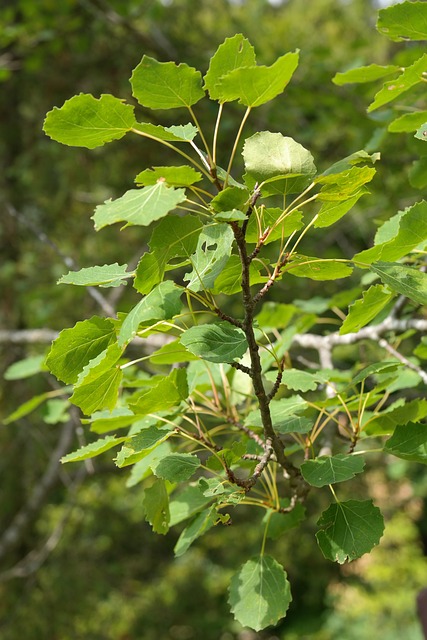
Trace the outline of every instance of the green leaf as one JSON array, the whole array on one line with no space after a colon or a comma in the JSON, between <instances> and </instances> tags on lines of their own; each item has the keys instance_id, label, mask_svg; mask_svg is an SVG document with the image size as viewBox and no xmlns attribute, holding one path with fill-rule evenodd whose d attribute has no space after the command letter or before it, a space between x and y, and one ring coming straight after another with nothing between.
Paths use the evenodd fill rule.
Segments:
<instances>
[{"instance_id":1,"label":"green leaf","mask_svg":"<svg viewBox=\"0 0 427 640\"><path fill-rule=\"evenodd\" d=\"M408 402L403 402L402 406L391 407L375 415L369 419L367 423L363 424L363 430L368 435L386 435L392 433L397 425L405 425L409 422L418 422L427 416L427 400L424 399L420 400L415 400Z\"/></svg>"},{"instance_id":2,"label":"green leaf","mask_svg":"<svg viewBox=\"0 0 427 640\"><path fill-rule=\"evenodd\" d=\"M343 72L338 73L332 78L332 82L339 86L352 83L364 83L374 81L388 76L400 71L400 67L395 65L382 66L377 64L371 64L367 66L363 66Z\"/></svg>"},{"instance_id":3,"label":"green leaf","mask_svg":"<svg viewBox=\"0 0 427 640\"><path fill-rule=\"evenodd\" d=\"M121 407L115 407L112 411L106 410L97 412L92 415L90 419L86 419L82 422L86 423L90 422L91 426L90 430L95 433L100 434L127 427L133 424L136 420L135 414L127 408Z\"/></svg>"},{"instance_id":4,"label":"green leaf","mask_svg":"<svg viewBox=\"0 0 427 640\"><path fill-rule=\"evenodd\" d=\"M204 78L204 89L208 90L211 99L221 102L226 102L227 98L223 96L221 89L221 81L222 77L234 70L243 67L251 67L256 65L256 59L254 49L247 39L241 34L236 34L235 36L228 38L220 45L215 53L211 58L208 70Z\"/></svg>"},{"instance_id":5,"label":"green leaf","mask_svg":"<svg viewBox=\"0 0 427 640\"><path fill-rule=\"evenodd\" d=\"M199 356L205 360L216 363L228 363L243 357L248 347L244 332L239 327L234 327L226 322L219 322L214 324L209 324L192 327L184 332L181 337L181 343L192 353Z\"/></svg>"},{"instance_id":6,"label":"green leaf","mask_svg":"<svg viewBox=\"0 0 427 640\"><path fill-rule=\"evenodd\" d=\"M95 378L89 377L88 381L75 388L74 392L70 399L73 404L80 407L85 414L89 415L98 410L106 408L111 410L116 406L120 385L123 377L123 373L119 367L113 367Z\"/></svg>"},{"instance_id":7,"label":"green leaf","mask_svg":"<svg viewBox=\"0 0 427 640\"><path fill-rule=\"evenodd\" d=\"M282 383L288 388L293 390L305 392L309 390L313 391L317 389L318 384L324 382L324 379L315 374L296 369L291 368L289 369L285 369L282 374Z\"/></svg>"},{"instance_id":8,"label":"green leaf","mask_svg":"<svg viewBox=\"0 0 427 640\"><path fill-rule=\"evenodd\" d=\"M146 514L146 519L152 526L154 532L165 535L169 529L169 521L170 517L169 510L169 500L165 482L161 479L156 479L154 483L149 488L145 489L142 503Z\"/></svg>"},{"instance_id":9,"label":"green leaf","mask_svg":"<svg viewBox=\"0 0 427 640\"><path fill-rule=\"evenodd\" d=\"M175 557L178 557L184 554L196 539L207 532L217 521L218 516L213 505L211 507L202 511L195 516L187 527L182 532L175 546L174 551Z\"/></svg>"},{"instance_id":10,"label":"green leaf","mask_svg":"<svg viewBox=\"0 0 427 640\"><path fill-rule=\"evenodd\" d=\"M378 31L390 39L396 42L404 40L427 40L427 8L425 2L403 2L379 11L377 26Z\"/></svg>"},{"instance_id":11,"label":"green leaf","mask_svg":"<svg viewBox=\"0 0 427 640\"><path fill-rule=\"evenodd\" d=\"M401 216L399 220L399 229L397 234L391 239L359 253L354 256L354 260L370 264L377 261L387 262L397 260L407 255L420 244L427 240L427 201L421 201L406 209Z\"/></svg>"},{"instance_id":12,"label":"green leaf","mask_svg":"<svg viewBox=\"0 0 427 640\"><path fill-rule=\"evenodd\" d=\"M147 477L153 474L156 467L160 460L170 454L172 451L171 445L168 441L164 441L157 446L145 453L143 457L134 463L131 468L129 476L126 482L126 487L130 488L137 485Z\"/></svg>"},{"instance_id":13,"label":"green leaf","mask_svg":"<svg viewBox=\"0 0 427 640\"><path fill-rule=\"evenodd\" d=\"M403 425L398 425L395 430L392 436L385 444L384 451L392 454L397 457L407 460L424 464L427 464L427 425L413 422Z\"/></svg>"},{"instance_id":14,"label":"green leaf","mask_svg":"<svg viewBox=\"0 0 427 640\"><path fill-rule=\"evenodd\" d=\"M408 175L410 185L415 188L420 189L425 189L427 186L427 156L413 162ZM427 141L427 125L426 128L426 133L425 138Z\"/></svg>"},{"instance_id":15,"label":"green leaf","mask_svg":"<svg viewBox=\"0 0 427 640\"><path fill-rule=\"evenodd\" d=\"M274 329L282 329L288 326L289 323L298 311L298 309L293 305L289 304L277 303L268 301L264 303L260 312L256 317L256 321L258 326L267 331L270 331Z\"/></svg>"},{"instance_id":16,"label":"green leaf","mask_svg":"<svg viewBox=\"0 0 427 640\"><path fill-rule=\"evenodd\" d=\"M149 390L145 392L134 402L130 404L131 409L138 415L145 415L171 408L178 405L188 397L187 371L180 368L172 371L169 376L162 378L159 383L155 385Z\"/></svg>"},{"instance_id":17,"label":"green leaf","mask_svg":"<svg viewBox=\"0 0 427 640\"><path fill-rule=\"evenodd\" d=\"M126 467L134 464L145 458L150 451L158 447L173 435L174 431L167 427L157 427L155 424L142 429L139 433L128 439L128 441L121 449L114 460L115 464L120 468Z\"/></svg>"},{"instance_id":18,"label":"green leaf","mask_svg":"<svg viewBox=\"0 0 427 640\"><path fill-rule=\"evenodd\" d=\"M291 414L285 418L283 418L279 421L275 423L274 427L277 432L282 434L295 433L299 433L304 434L310 432L314 425L314 423L312 419L307 418L294 415Z\"/></svg>"},{"instance_id":19,"label":"green leaf","mask_svg":"<svg viewBox=\"0 0 427 640\"><path fill-rule=\"evenodd\" d=\"M294 72L298 65L299 53L297 51L292 53L288 53L283 56L278 58L275 63L269 67L263 66L253 66L234 69L222 77L217 90L221 96L221 102L233 101L238 99L240 104L250 107L257 107L271 100L281 93L290 81Z\"/></svg>"},{"instance_id":20,"label":"green leaf","mask_svg":"<svg viewBox=\"0 0 427 640\"><path fill-rule=\"evenodd\" d=\"M359 150L340 160L332 165L319 176L319 178L330 176L334 174L341 174L354 166L359 164L366 165L374 165L380 158L380 153L377 152L369 155L365 150Z\"/></svg>"},{"instance_id":21,"label":"green leaf","mask_svg":"<svg viewBox=\"0 0 427 640\"><path fill-rule=\"evenodd\" d=\"M174 258L179 257L187 258L195 251L202 224L197 217L188 215L183 218L171 215L166 218L162 219L154 230L149 243L151 252L143 255L136 270L134 286L141 294L148 294L154 286L162 281L168 262Z\"/></svg>"},{"instance_id":22,"label":"green leaf","mask_svg":"<svg viewBox=\"0 0 427 640\"><path fill-rule=\"evenodd\" d=\"M275 430L283 432L283 428L287 433L287 423L295 418L295 415L303 411L307 408L307 402L299 395L294 395L289 398L274 400L270 403L270 411L274 428ZM244 422L245 426L262 427L263 425L261 415L259 410L252 410L247 416Z\"/></svg>"},{"instance_id":23,"label":"green leaf","mask_svg":"<svg viewBox=\"0 0 427 640\"><path fill-rule=\"evenodd\" d=\"M188 142L194 139L198 132L197 128L191 123L170 127L164 127L160 125L155 125L151 123L136 123L133 128L139 131L147 137L170 142Z\"/></svg>"},{"instance_id":24,"label":"green leaf","mask_svg":"<svg viewBox=\"0 0 427 640\"><path fill-rule=\"evenodd\" d=\"M115 331L113 321L94 316L89 319L78 323L72 328L63 330L53 343L46 360L46 364L50 371L60 380L66 383L76 383L79 374L90 361L104 351L115 339Z\"/></svg>"},{"instance_id":25,"label":"green leaf","mask_svg":"<svg viewBox=\"0 0 427 640\"><path fill-rule=\"evenodd\" d=\"M393 297L393 294L389 292L381 285L377 284L372 286L364 292L361 299L355 301L349 308L349 312L342 325L339 333L342 335L347 333L356 332L373 320L380 313Z\"/></svg>"},{"instance_id":26,"label":"green leaf","mask_svg":"<svg viewBox=\"0 0 427 640\"><path fill-rule=\"evenodd\" d=\"M417 131L414 137L418 139L426 141L427 139L427 122L421 126Z\"/></svg>"},{"instance_id":27,"label":"green leaf","mask_svg":"<svg viewBox=\"0 0 427 640\"><path fill-rule=\"evenodd\" d=\"M50 393L48 392L33 397L28 400L22 404L10 414L2 421L4 425L10 424L24 417L33 411L43 403L50 397Z\"/></svg>"},{"instance_id":28,"label":"green leaf","mask_svg":"<svg viewBox=\"0 0 427 640\"><path fill-rule=\"evenodd\" d=\"M215 284L211 292L215 295L223 294L228 295L232 295L241 291L242 271L242 266L239 256L235 255L231 255L221 272L215 280ZM252 262L249 267L250 283L252 285L264 282L268 279L264 276L260 275L259 270L263 266L258 263Z\"/></svg>"},{"instance_id":29,"label":"green leaf","mask_svg":"<svg viewBox=\"0 0 427 640\"><path fill-rule=\"evenodd\" d=\"M144 170L137 175L134 182L139 186L141 185L146 186L155 185L158 181L163 182L170 187L187 187L202 180L202 174L191 167L183 165L185 166L159 166Z\"/></svg>"},{"instance_id":30,"label":"green leaf","mask_svg":"<svg viewBox=\"0 0 427 640\"><path fill-rule=\"evenodd\" d=\"M54 140L66 145L85 147L91 149L103 145L108 142L122 138L135 124L134 110L132 106L124 104L123 101L110 95L102 95L98 100L89 94L81 94L66 101L60 109L56 107L47 114L43 127L46 134Z\"/></svg>"},{"instance_id":31,"label":"green leaf","mask_svg":"<svg viewBox=\"0 0 427 640\"><path fill-rule=\"evenodd\" d=\"M334 456L323 456L313 460L308 460L301 465L301 471L304 478L311 486L320 487L349 480L357 474L362 472L366 463L363 456L338 454Z\"/></svg>"},{"instance_id":32,"label":"green leaf","mask_svg":"<svg viewBox=\"0 0 427 640\"><path fill-rule=\"evenodd\" d=\"M247 215L238 209L234 209L230 211L225 211L217 213L214 217L216 221L221 222L244 221L247 219Z\"/></svg>"},{"instance_id":33,"label":"green leaf","mask_svg":"<svg viewBox=\"0 0 427 640\"><path fill-rule=\"evenodd\" d=\"M368 106L368 112L372 112L382 106L391 102L417 84L423 82L424 75L427 70L427 54L424 55L407 68L395 79L385 83L383 88L375 95L375 100Z\"/></svg>"},{"instance_id":34,"label":"green leaf","mask_svg":"<svg viewBox=\"0 0 427 640\"><path fill-rule=\"evenodd\" d=\"M321 281L328 280L335 280L347 277L352 274L353 268L347 264L338 260L330 259L322 259L308 256L296 255L290 262L283 272L288 272L294 276L308 278Z\"/></svg>"},{"instance_id":35,"label":"green leaf","mask_svg":"<svg viewBox=\"0 0 427 640\"><path fill-rule=\"evenodd\" d=\"M219 192L211 201L211 206L214 211L219 212L225 212L236 209L242 211L247 209L249 198L249 192L247 189L234 186L230 186Z\"/></svg>"},{"instance_id":36,"label":"green leaf","mask_svg":"<svg viewBox=\"0 0 427 640\"><path fill-rule=\"evenodd\" d=\"M315 227L320 228L329 226L333 224L343 217L347 213L348 213L363 195L369 194L368 190L362 187L356 194L349 198L342 201L324 201L318 213L318 217L314 225Z\"/></svg>"},{"instance_id":37,"label":"green leaf","mask_svg":"<svg viewBox=\"0 0 427 640\"><path fill-rule=\"evenodd\" d=\"M124 279L130 278L132 274L126 272L127 264L121 265L115 263L111 265L96 266L82 269L78 271L72 271L58 279L58 284L70 284L84 286L116 287L125 284Z\"/></svg>"},{"instance_id":38,"label":"green leaf","mask_svg":"<svg viewBox=\"0 0 427 640\"><path fill-rule=\"evenodd\" d=\"M141 189L135 189L127 191L123 196L113 201L110 199L103 204L96 207L95 212L92 218L97 231L106 226L119 222L126 222L126 226L134 225L147 226L153 222L165 216L179 204L186 200L185 189L176 189L168 187L163 182L159 182L154 185L145 187Z\"/></svg>"},{"instance_id":39,"label":"green leaf","mask_svg":"<svg viewBox=\"0 0 427 640\"><path fill-rule=\"evenodd\" d=\"M382 281L386 284L393 290L401 294L422 305L427 305L427 274L419 271L415 268L396 263L382 262L378 262L370 266L371 270L378 274Z\"/></svg>"},{"instance_id":40,"label":"green leaf","mask_svg":"<svg viewBox=\"0 0 427 640\"><path fill-rule=\"evenodd\" d=\"M27 378L46 370L44 365L45 359L45 355L33 356L26 358L14 363L8 367L4 373L4 380L17 380Z\"/></svg>"},{"instance_id":41,"label":"green leaf","mask_svg":"<svg viewBox=\"0 0 427 640\"><path fill-rule=\"evenodd\" d=\"M315 536L325 558L342 564L346 561L352 561L371 551L379 542L384 530L384 522L380 510L374 506L371 500L363 501L350 500L333 504L323 513L317 523L320 529Z\"/></svg>"},{"instance_id":42,"label":"green leaf","mask_svg":"<svg viewBox=\"0 0 427 640\"><path fill-rule=\"evenodd\" d=\"M107 436L103 438L82 447L77 450L62 457L60 462L64 463L81 461L95 457L127 440L127 437L122 437L118 438L114 436Z\"/></svg>"},{"instance_id":43,"label":"green leaf","mask_svg":"<svg viewBox=\"0 0 427 640\"><path fill-rule=\"evenodd\" d=\"M341 172L335 172L322 175L315 179L315 183L323 185L318 195L318 199L322 201L341 201L354 196L358 194L359 190L366 184L372 180L376 172L375 168L367 166L357 167L359 166L354 166Z\"/></svg>"},{"instance_id":44,"label":"green leaf","mask_svg":"<svg viewBox=\"0 0 427 640\"><path fill-rule=\"evenodd\" d=\"M201 85L201 76L200 72L184 63L177 65L172 62L162 63L148 56L144 55L141 61L134 70L130 80L132 87L132 94L142 106L154 109L168 109L180 107L190 107L204 97L204 92Z\"/></svg>"},{"instance_id":45,"label":"green leaf","mask_svg":"<svg viewBox=\"0 0 427 640\"><path fill-rule=\"evenodd\" d=\"M261 234L269 227L273 230L268 235L263 244L268 244L277 240L288 237L295 231L301 229L304 225L302 218L302 212L297 210L288 213L280 224L276 225L277 219L283 214L283 209L279 208L262 208L258 211L262 229ZM247 229L246 238L248 243L257 243L260 236L260 229L258 225L257 216L250 216L249 223Z\"/></svg>"},{"instance_id":46,"label":"green leaf","mask_svg":"<svg viewBox=\"0 0 427 640\"><path fill-rule=\"evenodd\" d=\"M46 406L44 417L44 422L47 424L53 424L64 423L68 421L70 417L68 411L70 404L69 400L56 399L52 399L47 401Z\"/></svg>"},{"instance_id":47,"label":"green leaf","mask_svg":"<svg viewBox=\"0 0 427 640\"><path fill-rule=\"evenodd\" d=\"M180 300L183 290L170 280L165 280L156 287L135 306L127 315L121 327L118 337L118 342L120 346L124 346L130 342L136 334L140 325L144 323L171 319L181 311L182 305Z\"/></svg>"},{"instance_id":48,"label":"green leaf","mask_svg":"<svg viewBox=\"0 0 427 640\"><path fill-rule=\"evenodd\" d=\"M197 356L193 355L181 344L179 340L175 340L173 341L162 346L162 347L151 354L149 359L152 364L173 364L187 362L194 360L198 360Z\"/></svg>"},{"instance_id":49,"label":"green leaf","mask_svg":"<svg viewBox=\"0 0 427 640\"><path fill-rule=\"evenodd\" d=\"M261 183L272 178L284 178L274 186L273 192L284 193L295 193L301 191L305 188L316 173L316 168L310 152L290 137L285 137L281 134L266 131L256 133L245 141L242 153L247 174L256 182Z\"/></svg>"},{"instance_id":50,"label":"green leaf","mask_svg":"<svg viewBox=\"0 0 427 640\"><path fill-rule=\"evenodd\" d=\"M193 475L201 464L199 459L197 456L187 453L173 453L161 459L157 465L155 471L156 476L174 483L186 481Z\"/></svg>"},{"instance_id":51,"label":"green leaf","mask_svg":"<svg viewBox=\"0 0 427 640\"><path fill-rule=\"evenodd\" d=\"M234 238L233 232L229 225L225 223L220 224L206 225L200 234L196 251L191 258L191 263L193 267L192 271L184 275L184 281L188 282L187 288L196 292L206 289L212 289L216 279L220 274L227 263L230 255Z\"/></svg>"},{"instance_id":52,"label":"green leaf","mask_svg":"<svg viewBox=\"0 0 427 640\"><path fill-rule=\"evenodd\" d=\"M404 115L399 117L392 121L388 127L388 131L393 132L410 132L415 131L422 125L427 121L427 111L416 111L418 112L404 114Z\"/></svg>"},{"instance_id":53,"label":"green leaf","mask_svg":"<svg viewBox=\"0 0 427 640\"><path fill-rule=\"evenodd\" d=\"M170 503L170 526L173 526L191 517L202 509L211 501L211 497L204 496L199 486L200 485L188 485L178 493L173 493Z\"/></svg>"},{"instance_id":54,"label":"green leaf","mask_svg":"<svg viewBox=\"0 0 427 640\"><path fill-rule=\"evenodd\" d=\"M231 606L231 610L237 620L243 625L258 631L276 623L285 616L292 598L289 584L286 573L281 565L270 556L263 555L249 559L232 578L229 590L229 602Z\"/></svg>"},{"instance_id":55,"label":"green leaf","mask_svg":"<svg viewBox=\"0 0 427 640\"><path fill-rule=\"evenodd\" d=\"M414 348L413 354L419 358L423 359L427 359L427 336L422 336L421 341L415 349Z\"/></svg>"},{"instance_id":56,"label":"green leaf","mask_svg":"<svg viewBox=\"0 0 427 640\"><path fill-rule=\"evenodd\" d=\"M355 376L354 375L349 386L354 386L360 383L365 380L371 375L375 375L379 373L388 373L393 372L399 367L403 365L396 361L384 361L382 362L374 363L365 367Z\"/></svg>"}]
</instances>

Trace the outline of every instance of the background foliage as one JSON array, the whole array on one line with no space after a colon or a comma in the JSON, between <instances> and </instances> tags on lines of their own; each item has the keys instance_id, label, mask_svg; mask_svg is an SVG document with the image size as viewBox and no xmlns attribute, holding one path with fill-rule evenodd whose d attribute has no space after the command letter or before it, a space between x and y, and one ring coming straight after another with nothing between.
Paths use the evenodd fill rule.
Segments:
<instances>
[{"instance_id":1,"label":"background foliage","mask_svg":"<svg viewBox=\"0 0 427 640\"><path fill-rule=\"evenodd\" d=\"M416 201L419 196L410 182L420 145L411 136L386 133L387 113L365 115L373 94L370 85L335 87L330 81L337 71L371 62L405 64L420 57L418 45L393 44L375 32L376 10L370 1L319 0L311 4L309 17L303 4L295 0L274 6L260 0L240 2L175 0L168 2L95 1L33 2L21 0L7 5L0 18L2 92L0 96L1 156L5 165L0 175L3 218L1 232L1 329L61 328L100 311L93 297L53 284L67 270L59 252L78 260L81 267L104 262L108 263L142 253L138 234L129 229L122 251L117 230L110 228L95 237L89 217L95 204L129 189L128 178L149 165L167 164L167 158L155 156L158 148L144 145L144 156L132 140L91 152L54 145L40 131L45 113L77 92L108 93L129 97L128 73L145 53L161 60L183 60L205 70L211 54L225 37L241 31L255 44L259 61L268 65L286 50L301 49L301 64L285 99L258 109L253 129L269 129L291 135L312 151L320 169L360 148L383 153L370 196L356 206L346 224L324 239L323 256L333 255L335 243L351 254L369 247L375 222ZM143 517L138 490L127 491L119 472L104 458L79 473L63 468L47 500L34 511L23 536L4 555L0 590L0 631L6 640L27 637L29 627L33 638L191 638L309 637L327 640L363 637L362 629L382 628L386 640L400 636L420 638L414 614L414 597L426 578L422 543L427 531L423 507L426 488L422 472L396 461L370 478L386 511L400 510L379 548L347 570L324 562L312 542L312 531L295 531L277 541L276 557L283 557L293 585L294 602L285 623L273 631L246 636L227 614L225 587L229 577L220 566L235 566L257 546L258 532L236 526L227 530L227 545L221 544L215 529L178 561L171 562L174 537L154 539ZM5 530L36 487L56 446L61 422L52 416L48 427L37 411L1 430L3 494L0 525ZM30 379L2 384L0 414L5 417L24 399L51 389L48 380ZM7 343L1 345L3 368L27 355L41 355L44 346ZM298 297L310 301L319 291L296 279L286 302ZM389 584L390 554L399 577L399 592L383 597ZM237 106L227 125L233 130L242 110ZM201 124L213 120L213 113L201 113ZM122 307L133 303L123 297ZM61 409L51 403L49 412Z\"/></svg>"}]
</instances>

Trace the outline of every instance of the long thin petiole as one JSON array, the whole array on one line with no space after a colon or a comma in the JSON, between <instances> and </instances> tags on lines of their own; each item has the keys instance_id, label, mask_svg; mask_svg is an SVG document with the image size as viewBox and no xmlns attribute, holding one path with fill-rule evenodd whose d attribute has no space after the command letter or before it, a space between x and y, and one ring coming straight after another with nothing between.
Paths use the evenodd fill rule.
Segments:
<instances>
[{"instance_id":1,"label":"long thin petiole","mask_svg":"<svg viewBox=\"0 0 427 640\"><path fill-rule=\"evenodd\" d=\"M213 164L210 150L204 135L202 129L194 112L190 106L189 105L188 109L198 130L201 139L205 148L209 161L208 165L210 169L211 168Z\"/></svg>"},{"instance_id":2,"label":"long thin petiole","mask_svg":"<svg viewBox=\"0 0 427 640\"><path fill-rule=\"evenodd\" d=\"M238 144L245 124L248 117L251 111L251 107L247 107L247 109L243 117L238 131L236 136L230 158L229 163L227 168L226 177L224 183L224 189L227 185L228 181L231 171L232 166L237 149Z\"/></svg>"},{"instance_id":3,"label":"long thin petiole","mask_svg":"<svg viewBox=\"0 0 427 640\"><path fill-rule=\"evenodd\" d=\"M223 109L223 103L219 104L219 108L214 131L212 148L213 152L212 158L213 166L216 166L217 156L217 142L219 129L219 125L221 120Z\"/></svg>"}]
</instances>

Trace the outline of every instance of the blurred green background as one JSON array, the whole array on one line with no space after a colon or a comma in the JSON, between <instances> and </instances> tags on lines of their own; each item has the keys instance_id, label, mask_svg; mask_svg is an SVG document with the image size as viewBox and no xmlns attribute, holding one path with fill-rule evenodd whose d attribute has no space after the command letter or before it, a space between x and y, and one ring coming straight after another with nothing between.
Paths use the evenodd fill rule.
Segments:
<instances>
[{"instance_id":1,"label":"blurred green background","mask_svg":"<svg viewBox=\"0 0 427 640\"><path fill-rule=\"evenodd\" d=\"M407 64L421 55L417 44L392 44L374 30L378 6L371 0L295 0L268 2L264 0L3 0L0 15L0 248L0 330L1 372L20 358L44 353L47 343L14 341L12 331L44 328L59 330L100 311L98 303L84 291L54 285L68 269L61 255L73 258L79 267L138 259L148 240L136 226L121 234L113 227L95 235L90 218L95 205L132 187L134 175L148 166L169 163L168 153L145 141L123 140L92 151L59 146L41 132L45 113L77 93L110 93L132 101L128 77L144 53L162 60L184 61L205 72L211 56L225 37L242 32L255 46L259 63L268 64L287 51L301 49L300 66L283 96L255 111L245 135L257 130L281 131L310 149L320 169L358 150L381 151L382 159L369 197L363 199L343 223L322 238L323 256L338 246L347 256L369 245L377 223L420 198L408 179L418 146L410 135L386 134L387 110L367 117L366 108L374 93L371 85L335 87L330 80L336 72L371 62ZM0 565L0 637L4 640L235 640L273 639L357 640L373 636L386 640L420 640L422 636L415 614L415 594L427 584L427 520L424 510L427 482L422 467L398 461L371 472L363 480L386 515L388 526L380 547L350 566L338 567L324 560L314 540L315 518L275 542L275 555L287 569L293 586L293 603L287 618L275 629L257 633L242 630L228 612L226 588L231 574L259 544L259 522L236 517L234 526L212 531L179 560L172 559L177 534L156 538L143 517L140 486L126 490L126 471L116 469L108 456L82 467L59 468L55 451L68 437L70 450L85 437L81 429L66 432L59 404L51 403L0 429ZM0 390L0 419L34 394L52 391L52 379L40 376L17 381L3 381ZM243 110L232 103L224 117L220 146L225 157ZM110 294L109 303L126 311L136 298L122 287ZM297 282L286 298L319 296L318 285ZM200 103L196 110L202 125L210 132L216 115L212 105ZM160 124L187 122L180 112L157 112ZM309 513L318 512L322 494L307 505ZM139 108L141 121L154 117Z\"/></svg>"}]
</instances>

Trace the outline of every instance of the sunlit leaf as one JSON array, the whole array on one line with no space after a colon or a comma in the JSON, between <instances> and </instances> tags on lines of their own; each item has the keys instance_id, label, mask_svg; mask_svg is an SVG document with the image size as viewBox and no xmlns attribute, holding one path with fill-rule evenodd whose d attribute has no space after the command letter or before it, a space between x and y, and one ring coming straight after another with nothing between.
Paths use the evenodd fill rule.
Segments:
<instances>
[{"instance_id":1,"label":"sunlit leaf","mask_svg":"<svg viewBox=\"0 0 427 640\"><path fill-rule=\"evenodd\" d=\"M153 109L169 109L179 107L190 107L200 100L205 95L201 85L201 76L200 72L184 63L177 65L172 62L160 62L148 56L144 55L140 63L134 70L131 77L132 93L141 105Z\"/></svg>"},{"instance_id":2,"label":"sunlit leaf","mask_svg":"<svg viewBox=\"0 0 427 640\"><path fill-rule=\"evenodd\" d=\"M255 52L249 41L240 34L236 34L234 37L228 38L220 45L215 53L211 58L208 70L204 78L204 88L208 90L211 99L221 102L227 102L227 97L223 95L221 88L221 80L223 76L237 68L246 67L253 67L256 63Z\"/></svg>"},{"instance_id":3,"label":"sunlit leaf","mask_svg":"<svg viewBox=\"0 0 427 640\"><path fill-rule=\"evenodd\" d=\"M189 186L202 180L202 174L191 167L183 165L185 166L158 166L151 169L147 169L141 172L136 176L135 181L136 185L150 186L162 181L169 187L181 187Z\"/></svg>"},{"instance_id":4,"label":"sunlit leaf","mask_svg":"<svg viewBox=\"0 0 427 640\"><path fill-rule=\"evenodd\" d=\"M171 453L171 454L161 459L159 463L156 465L155 472L156 476L174 483L186 481L196 472L201 463L197 456L187 453Z\"/></svg>"},{"instance_id":5,"label":"sunlit leaf","mask_svg":"<svg viewBox=\"0 0 427 640\"><path fill-rule=\"evenodd\" d=\"M221 102L226 102L238 99L240 104L250 107L257 107L271 100L280 94L291 80L292 76L298 65L299 54L297 51L292 53L288 53L278 59L270 67L262 66L254 66L235 69L223 76L218 87L218 91L221 96Z\"/></svg>"},{"instance_id":6,"label":"sunlit leaf","mask_svg":"<svg viewBox=\"0 0 427 640\"><path fill-rule=\"evenodd\" d=\"M136 123L133 128L142 133L148 137L169 142L188 142L194 139L198 132L197 128L191 123L169 127L164 127L160 125L155 125L151 123Z\"/></svg>"},{"instance_id":7,"label":"sunlit leaf","mask_svg":"<svg viewBox=\"0 0 427 640\"><path fill-rule=\"evenodd\" d=\"M415 137L416 138L425 141L427 140L427 122L423 124L422 125L416 132Z\"/></svg>"},{"instance_id":8,"label":"sunlit leaf","mask_svg":"<svg viewBox=\"0 0 427 640\"><path fill-rule=\"evenodd\" d=\"M97 206L93 218L96 231L104 227L119 222L126 222L128 226L133 225L148 226L154 221L164 217L178 205L186 200L185 190L167 187L164 182L157 182L156 184L138 189L129 190L122 196L114 201L110 199L103 204Z\"/></svg>"},{"instance_id":9,"label":"sunlit leaf","mask_svg":"<svg viewBox=\"0 0 427 640\"><path fill-rule=\"evenodd\" d=\"M51 372L60 380L67 383L72 383L76 382L79 374L88 363L106 349L115 339L115 329L111 320L95 316L89 319L79 322L72 328L63 330L54 342L46 359L46 364Z\"/></svg>"},{"instance_id":10,"label":"sunlit leaf","mask_svg":"<svg viewBox=\"0 0 427 640\"><path fill-rule=\"evenodd\" d=\"M197 248L191 259L192 271L184 275L184 281L188 282L187 288L195 292L213 288L216 279L220 274L227 263L230 256L234 237L233 232L229 225L225 223L220 224L206 225L199 236Z\"/></svg>"},{"instance_id":11,"label":"sunlit leaf","mask_svg":"<svg viewBox=\"0 0 427 640\"><path fill-rule=\"evenodd\" d=\"M169 375L164 377L155 385L130 404L131 409L138 415L144 415L164 410L179 404L188 397L187 371L180 368L172 371Z\"/></svg>"},{"instance_id":12,"label":"sunlit leaf","mask_svg":"<svg viewBox=\"0 0 427 640\"><path fill-rule=\"evenodd\" d=\"M375 95L375 100L368 106L368 112L372 112L382 106L391 102L417 84L423 82L424 75L427 71L427 54L425 54L403 71L398 77L391 81L385 83L383 88Z\"/></svg>"},{"instance_id":13,"label":"sunlit leaf","mask_svg":"<svg viewBox=\"0 0 427 640\"><path fill-rule=\"evenodd\" d=\"M401 294L422 305L427 305L427 275L413 267L408 266L396 263L382 262L378 262L371 265L371 270L378 274L383 282L389 286L393 290Z\"/></svg>"},{"instance_id":14,"label":"sunlit leaf","mask_svg":"<svg viewBox=\"0 0 427 640\"><path fill-rule=\"evenodd\" d=\"M335 84L340 86L345 84L356 83L364 83L374 81L388 76L400 71L400 67L393 65L382 66L377 64L371 64L369 65L360 67L343 72L337 73L332 80Z\"/></svg>"},{"instance_id":15,"label":"sunlit leaf","mask_svg":"<svg viewBox=\"0 0 427 640\"><path fill-rule=\"evenodd\" d=\"M75 451L66 455L61 458L62 463L82 461L88 459L95 457L125 441L128 438L124 437L118 438L114 436L105 436L105 437L82 447Z\"/></svg>"},{"instance_id":16,"label":"sunlit leaf","mask_svg":"<svg viewBox=\"0 0 427 640\"><path fill-rule=\"evenodd\" d=\"M377 26L378 31L392 40L398 42L404 40L427 40L427 8L425 2L410 2L406 1L386 8L379 11Z\"/></svg>"},{"instance_id":17,"label":"sunlit leaf","mask_svg":"<svg viewBox=\"0 0 427 640\"><path fill-rule=\"evenodd\" d=\"M415 131L422 125L427 122L427 111L416 111L416 112L404 114L404 115L397 118L391 122L388 128L388 131L393 132L408 132Z\"/></svg>"},{"instance_id":18,"label":"sunlit leaf","mask_svg":"<svg viewBox=\"0 0 427 640\"><path fill-rule=\"evenodd\" d=\"M98 100L89 94L80 94L66 101L60 109L56 107L47 114L43 128L46 134L53 139L63 144L84 147L91 149L103 145L108 142L122 138L135 124L134 108L121 100L110 95L102 95Z\"/></svg>"},{"instance_id":19,"label":"sunlit leaf","mask_svg":"<svg viewBox=\"0 0 427 640\"><path fill-rule=\"evenodd\" d=\"M381 285L374 285L364 292L361 299L355 301L349 308L349 312L340 329L340 335L358 331L370 322L380 313L393 297L393 294L389 292Z\"/></svg>"},{"instance_id":20,"label":"sunlit leaf","mask_svg":"<svg viewBox=\"0 0 427 640\"><path fill-rule=\"evenodd\" d=\"M82 269L78 271L72 271L58 279L58 284L70 284L82 286L91 286L112 287L119 286L126 283L123 281L133 275L126 272L127 264L121 265L115 263L110 265L96 266Z\"/></svg>"},{"instance_id":21,"label":"sunlit leaf","mask_svg":"<svg viewBox=\"0 0 427 640\"><path fill-rule=\"evenodd\" d=\"M297 277L306 277L315 280L335 280L347 277L352 274L353 268L344 262L338 260L328 259L322 259L308 256L296 255L284 270Z\"/></svg>"},{"instance_id":22,"label":"sunlit leaf","mask_svg":"<svg viewBox=\"0 0 427 640\"><path fill-rule=\"evenodd\" d=\"M231 606L231 610L237 620L243 625L258 631L276 623L285 616L292 598L289 584L286 573L281 565L270 556L263 555L249 559L232 578L229 590L229 602Z\"/></svg>"},{"instance_id":23,"label":"sunlit leaf","mask_svg":"<svg viewBox=\"0 0 427 640\"><path fill-rule=\"evenodd\" d=\"M46 370L47 368L44 363L46 358L43 354L39 356L31 356L14 363L8 367L4 373L4 380L17 380L29 377Z\"/></svg>"}]
</instances>

